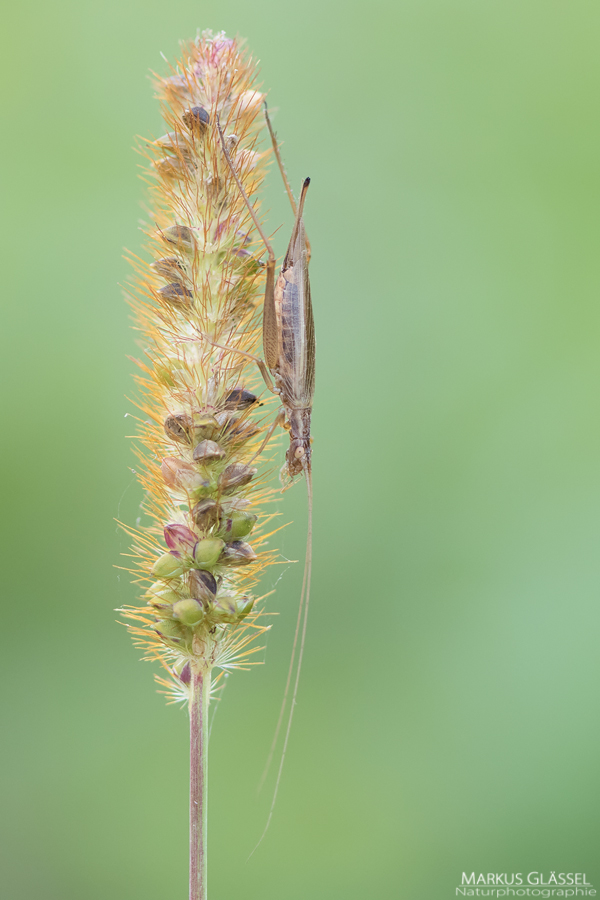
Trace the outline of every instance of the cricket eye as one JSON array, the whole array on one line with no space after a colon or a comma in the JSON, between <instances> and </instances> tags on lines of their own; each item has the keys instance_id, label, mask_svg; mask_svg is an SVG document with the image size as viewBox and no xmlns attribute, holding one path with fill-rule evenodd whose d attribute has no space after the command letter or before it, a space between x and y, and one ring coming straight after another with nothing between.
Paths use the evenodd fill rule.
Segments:
<instances>
[{"instance_id":1,"label":"cricket eye","mask_svg":"<svg viewBox=\"0 0 600 900\"><path fill-rule=\"evenodd\" d=\"M301 446L297 447L294 453L295 458L298 459L302 458L305 454L305 449Z\"/></svg>"}]
</instances>

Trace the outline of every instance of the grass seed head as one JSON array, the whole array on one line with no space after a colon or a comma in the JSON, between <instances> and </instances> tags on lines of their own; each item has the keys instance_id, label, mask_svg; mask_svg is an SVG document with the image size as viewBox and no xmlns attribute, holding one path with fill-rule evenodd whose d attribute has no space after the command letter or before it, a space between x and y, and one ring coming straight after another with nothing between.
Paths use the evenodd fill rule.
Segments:
<instances>
[{"instance_id":1,"label":"grass seed head","mask_svg":"<svg viewBox=\"0 0 600 900\"><path fill-rule=\"evenodd\" d=\"M145 229L148 261L132 257L135 276L129 296L145 357L139 361L139 406L143 414L138 433L139 477L146 494L142 507L148 525L125 529L133 536L133 577L144 587L143 606L123 609L134 637L149 659L158 659L168 671L177 700L184 697L193 667L230 669L250 664L254 637L265 630L255 589L262 571L274 560L261 525L261 506L272 498L251 463L265 429L265 410L255 392L260 383L253 362L237 353L215 347L204 338L252 354L259 347L261 302L264 289L264 267L259 259L262 245L255 241L251 219L222 152L217 124L221 124L229 150L245 190L258 210L257 193L264 176L265 156L258 147L263 96L256 83L256 66L236 41L207 31L183 49L181 59L166 77L155 78L166 130L164 135L140 143L150 195L149 221Z\"/></svg>"}]
</instances>

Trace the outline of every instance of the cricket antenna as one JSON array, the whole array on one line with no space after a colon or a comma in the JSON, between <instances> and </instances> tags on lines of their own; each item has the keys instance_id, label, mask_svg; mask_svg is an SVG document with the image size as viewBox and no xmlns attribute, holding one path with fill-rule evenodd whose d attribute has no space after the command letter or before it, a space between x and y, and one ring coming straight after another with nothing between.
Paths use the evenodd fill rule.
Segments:
<instances>
[{"instance_id":1,"label":"cricket antenna","mask_svg":"<svg viewBox=\"0 0 600 900\"><path fill-rule=\"evenodd\" d=\"M312 560L312 529L313 507L312 473L310 462L306 461L304 465L304 471L307 485L308 507L307 539L304 574L291 659L282 705L268 760L259 785L259 791L268 773L273 756L287 703L287 697L292 679L297 643L300 634L300 645L292 696L282 752L270 809L266 824L261 837L247 859L252 856L263 840L268 830L273 814L278 794L295 708L306 638L310 595Z\"/></svg>"}]
</instances>

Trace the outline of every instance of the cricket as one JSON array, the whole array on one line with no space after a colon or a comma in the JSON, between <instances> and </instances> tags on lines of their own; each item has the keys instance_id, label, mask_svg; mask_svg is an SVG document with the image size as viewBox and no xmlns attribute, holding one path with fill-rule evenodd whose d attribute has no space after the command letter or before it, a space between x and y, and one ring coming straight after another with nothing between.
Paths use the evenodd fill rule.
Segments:
<instances>
[{"instance_id":1,"label":"cricket","mask_svg":"<svg viewBox=\"0 0 600 900\"><path fill-rule=\"evenodd\" d=\"M307 541L303 580L291 658L281 709L265 771L261 779L262 784L269 770L285 713L297 655L296 672L281 758L270 811L261 842L270 824L281 778L292 723L306 638L312 561L312 522L311 419L315 382L315 334L309 278L310 247L303 221L303 210L310 179L304 179L299 200L296 204L265 102L265 117L275 156L295 218L292 233L279 275L275 281L276 258L271 243L267 238L231 160L220 121L217 121L223 154L267 252L266 281L263 310L263 359L241 351L234 351L256 361L268 389L280 398L281 406L256 455L260 454L279 425L290 431L290 442L282 472L291 480L304 472L307 486L308 506Z\"/></svg>"}]
</instances>

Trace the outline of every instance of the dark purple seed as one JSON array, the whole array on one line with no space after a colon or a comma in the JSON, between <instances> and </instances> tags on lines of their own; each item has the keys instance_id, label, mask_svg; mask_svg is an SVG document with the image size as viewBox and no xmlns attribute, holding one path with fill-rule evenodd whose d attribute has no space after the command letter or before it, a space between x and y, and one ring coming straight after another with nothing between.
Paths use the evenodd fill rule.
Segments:
<instances>
[{"instance_id":1,"label":"dark purple seed","mask_svg":"<svg viewBox=\"0 0 600 900\"><path fill-rule=\"evenodd\" d=\"M183 414L175 414L167 417L164 422L163 427L167 436L173 440L180 443L189 443L191 434L192 424L191 418Z\"/></svg>"},{"instance_id":2,"label":"dark purple seed","mask_svg":"<svg viewBox=\"0 0 600 900\"><path fill-rule=\"evenodd\" d=\"M184 225L173 225L161 232L163 237L167 242L176 246L180 249L188 252L193 251L195 244L195 239L192 229Z\"/></svg>"},{"instance_id":3,"label":"dark purple seed","mask_svg":"<svg viewBox=\"0 0 600 900\"><path fill-rule=\"evenodd\" d=\"M190 131L194 131L202 135L206 130L210 122L210 116L206 109L200 106L195 106L186 111L182 117L183 122Z\"/></svg>"},{"instance_id":4,"label":"dark purple seed","mask_svg":"<svg viewBox=\"0 0 600 900\"><path fill-rule=\"evenodd\" d=\"M198 540L198 536L190 529L187 526L179 524L167 524L163 531L166 544L170 551L177 555L186 554L193 554L194 548Z\"/></svg>"},{"instance_id":5,"label":"dark purple seed","mask_svg":"<svg viewBox=\"0 0 600 900\"><path fill-rule=\"evenodd\" d=\"M226 409L245 409L251 406L258 401L258 397L246 389L240 388L236 388L229 393L225 400L224 407Z\"/></svg>"},{"instance_id":6,"label":"dark purple seed","mask_svg":"<svg viewBox=\"0 0 600 900\"><path fill-rule=\"evenodd\" d=\"M158 291L158 295L164 300L173 305L178 307L189 306L191 305L190 301L193 295L190 291L179 282L173 282Z\"/></svg>"},{"instance_id":7,"label":"dark purple seed","mask_svg":"<svg viewBox=\"0 0 600 900\"><path fill-rule=\"evenodd\" d=\"M235 463L226 467L219 477L218 483L220 490L226 493L248 484L257 472L256 468L240 463Z\"/></svg>"},{"instance_id":8,"label":"dark purple seed","mask_svg":"<svg viewBox=\"0 0 600 900\"><path fill-rule=\"evenodd\" d=\"M205 531L214 526L219 521L219 507L215 500L207 498L198 502L191 510L191 515L193 520L197 527Z\"/></svg>"},{"instance_id":9,"label":"dark purple seed","mask_svg":"<svg viewBox=\"0 0 600 900\"><path fill-rule=\"evenodd\" d=\"M251 546L247 543L243 541L235 541L225 545L218 563L224 565L232 565L232 566L249 564L254 561L257 557Z\"/></svg>"},{"instance_id":10,"label":"dark purple seed","mask_svg":"<svg viewBox=\"0 0 600 900\"><path fill-rule=\"evenodd\" d=\"M214 441L206 439L200 442L195 448L193 454L194 460L198 462L209 462L222 459L226 456L225 451Z\"/></svg>"},{"instance_id":11,"label":"dark purple seed","mask_svg":"<svg viewBox=\"0 0 600 900\"><path fill-rule=\"evenodd\" d=\"M207 602L212 602L217 593L218 587L217 582L213 574L207 570L192 569L189 574L189 585L192 596L196 599Z\"/></svg>"},{"instance_id":12,"label":"dark purple seed","mask_svg":"<svg viewBox=\"0 0 600 900\"><path fill-rule=\"evenodd\" d=\"M183 276L185 273L185 268L180 259L176 257L162 257L150 264L150 267L158 274L168 280L174 279Z\"/></svg>"}]
</instances>

